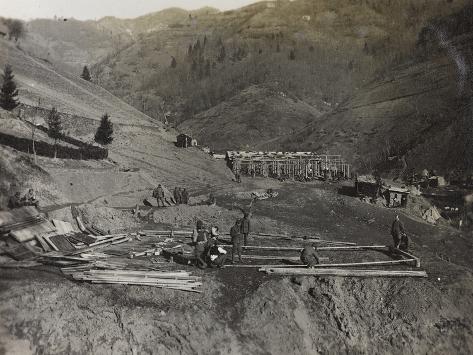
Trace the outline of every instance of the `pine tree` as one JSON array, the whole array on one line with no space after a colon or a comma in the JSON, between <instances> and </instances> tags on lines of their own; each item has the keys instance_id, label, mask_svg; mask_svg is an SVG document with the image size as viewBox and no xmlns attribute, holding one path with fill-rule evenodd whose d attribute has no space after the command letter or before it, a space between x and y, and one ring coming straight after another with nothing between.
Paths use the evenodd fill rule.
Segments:
<instances>
[{"instance_id":1,"label":"pine tree","mask_svg":"<svg viewBox=\"0 0 473 355\"><path fill-rule=\"evenodd\" d=\"M91 78L89 70L87 66L84 66L82 74L81 73L81 78L87 81L91 81Z\"/></svg>"},{"instance_id":2,"label":"pine tree","mask_svg":"<svg viewBox=\"0 0 473 355\"><path fill-rule=\"evenodd\" d=\"M62 125L61 118L55 107L53 107L49 114L47 118L48 130L48 136L53 139L54 139L54 143L55 149L54 158L58 157L57 156L57 144L58 140L62 137L63 133L62 134L63 129Z\"/></svg>"},{"instance_id":3,"label":"pine tree","mask_svg":"<svg viewBox=\"0 0 473 355\"><path fill-rule=\"evenodd\" d=\"M100 125L97 130L94 138L97 143L104 145L110 144L113 140L113 125L107 113L106 113L102 116L101 120Z\"/></svg>"},{"instance_id":4,"label":"pine tree","mask_svg":"<svg viewBox=\"0 0 473 355\"><path fill-rule=\"evenodd\" d=\"M0 93L0 106L4 109L10 111L17 107L19 103L17 98L18 94L18 90L17 90L15 82L13 81L14 77L11 66L7 64L4 69L3 80L3 84Z\"/></svg>"}]
</instances>

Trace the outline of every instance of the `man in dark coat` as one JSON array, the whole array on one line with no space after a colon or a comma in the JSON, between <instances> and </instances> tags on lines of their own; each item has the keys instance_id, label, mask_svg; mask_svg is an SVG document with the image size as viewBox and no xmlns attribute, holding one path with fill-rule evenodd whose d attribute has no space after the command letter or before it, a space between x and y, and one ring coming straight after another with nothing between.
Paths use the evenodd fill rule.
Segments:
<instances>
[{"instance_id":1,"label":"man in dark coat","mask_svg":"<svg viewBox=\"0 0 473 355\"><path fill-rule=\"evenodd\" d=\"M183 203L183 199L182 190L179 186L177 194L177 202L178 204L182 204Z\"/></svg>"},{"instance_id":2,"label":"man in dark coat","mask_svg":"<svg viewBox=\"0 0 473 355\"><path fill-rule=\"evenodd\" d=\"M176 186L173 192L173 195L175 204L178 204L178 200L179 192L178 186L177 188Z\"/></svg>"},{"instance_id":3,"label":"man in dark coat","mask_svg":"<svg viewBox=\"0 0 473 355\"><path fill-rule=\"evenodd\" d=\"M240 219L237 219L235 223L232 227L230 231L230 233L232 244L232 263L234 263L235 255L238 252L239 262L242 262L241 253L242 255L242 245L243 240L241 232L241 223Z\"/></svg>"},{"instance_id":4,"label":"man in dark coat","mask_svg":"<svg viewBox=\"0 0 473 355\"><path fill-rule=\"evenodd\" d=\"M397 214L392 224L391 230L391 234L393 238L394 246L395 248L403 250L407 250L408 248L409 241L404 227L401 221L400 220L398 215Z\"/></svg>"},{"instance_id":5,"label":"man in dark coat","mask_svg":"<svg viewBox=\"0 0 473 355\"><path fill-rule=\"evenodd\" d=\"M244 243L244 247L248 245L248 237L251 229L250 228L250 220L249 213L245 211L243 219L241 221L241 234L243 234Z\"/></svg>"},{"instance_id":6,"label":"man in dark coat","mask_svg":"<svg viewBox=\"0 0 473 355\"><path fill-rule=\"evenodd\" d=\"M153 198L154 196L157 200L157 204L159 208L160 202L162 203L162 207L165 207L164 196L164 191L160 183L157 188L153 191Z\"/></svg>"},{"instance_id":7,"label":"man in dark coat","mask_svg":"<svg viewBox=\"0 0 473 355\"><path fill-rule=\"evenodd\" d=\"M194 255L196 264L199 268L204 269L207 267L207 263L205 261L205 255L208 239L208 232L205 228L202 221L198 220L196 224L196 227L193 232Z\"/></svg>"},{"instance_id":8,"label":"man in dark coat","mask_svg":"<svg viewBox=\"0 0 473 355\"><path fill-rule=\"evenodd\" d=\"M318 247L314 244L312 245L306 245L301 252L300 258L303 264L307 265L307 267L311 268L315 267L315 265L319 264L319 259L318 255L316 251Z\"/></svg>"},{"instance_id":9,"label":"man in dark coat","mask_svg":"<svg viewBox=\"0 0 473 355\"><path fill-rule=\"evenodd\" d=\"M187 188L183 188L182 193L182 203L184 204L188 204L189 202L189 195L187 190L185 189Z\"/></svg>"}]
</instances>

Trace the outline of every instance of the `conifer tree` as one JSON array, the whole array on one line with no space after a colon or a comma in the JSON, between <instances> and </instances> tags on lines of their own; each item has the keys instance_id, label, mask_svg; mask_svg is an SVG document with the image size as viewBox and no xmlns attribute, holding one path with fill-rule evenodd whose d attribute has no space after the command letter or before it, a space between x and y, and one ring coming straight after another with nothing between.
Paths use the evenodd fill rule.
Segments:
<instances>
[{"instance_id":1,"label":"conifer tree","mask_svg":"<svg viewBox=\"0 0 473 355\"><path fill-rule=\"evenodd\" d=\"M63 133L62 134L63 129L62 125L61 118L55 107L53 107L49 114L47 118L48 130L48 136L53 139L54 139L54 143L55 149L54 158L57 158L57 144L58 140L62 137Z\"/></svg>"},{"instance_id":2,"label":"conifer tree","mask_svg":"<svg viewBox=\"0 0 473 355\"><path fill-rule=\"evenodd\" d=\"M97 143L104 145L110 144L113 140L113 125L107 113L106 113L102 116L100 124L97 130L94 138Z\"/></svg>"},{"instance_id":3,"label":"conifer tree","mask_svg":"<svg viewBox=\"0 0 473 355\"><path fill-rule=\"evenodd\" d=\"M10 111L17 107L19 103L17 98L18 94L18 89L17 91L16 85L14 81L14 77L11 66L7 64L4 69L3 80L3 84L0 93L0 106L4 109Z\"/></svg>"}]
</instances>

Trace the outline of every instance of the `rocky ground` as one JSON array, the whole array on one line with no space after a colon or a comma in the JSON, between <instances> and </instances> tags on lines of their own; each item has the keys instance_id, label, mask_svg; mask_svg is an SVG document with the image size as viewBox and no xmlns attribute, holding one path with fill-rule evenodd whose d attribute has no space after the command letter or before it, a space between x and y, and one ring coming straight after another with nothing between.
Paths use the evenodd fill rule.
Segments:
<instances>
[{"instance_id":1,"label":"rocky ground","mask_svg":"<svg viewBox=\"0 0 473 355\"><path fill-rule=\"evenodd\" d=\"M73 354L96 353L106 354L127 353L270 354L357 353L450 353L467 354L473 352L473 284L471 254L472 240L448 227L434 227L400 214L414 243L412 252L421 257L423 267L430 276L426 279L276 277L263 274L254 269L228 268L217 270L195 270L190 266L181 266L203 276L204 283L202 295L142 286L100 285L74 282L65 278L57 268L41 267L35 270L2 270L0 285L0 353ZM280 194L276 199L257 201L253 208L255 226L269 232L285 232L297 235L310 233L324 238L368 244L390 244L389 226L395 211L364 203L354 198L338 193L340 186L325 184L281 183L270 181ZM239 213L235 206L245 206L250 202L231 190L223 190L218 193L218 206L181 206L154 210L153 221L186 224L197 217L212 223L217 220L225 231ZM238 190L261 188L268 181L255 179L236 186ZM81 207L92 216L108 216L108 207ZM272 240L252 240L252 243L265 244ZM331 253L330 261L342 256ZM365 258L351 254L348 259ZM114 216L127 213L121 209Z\"/></svg>"}]
</instances>

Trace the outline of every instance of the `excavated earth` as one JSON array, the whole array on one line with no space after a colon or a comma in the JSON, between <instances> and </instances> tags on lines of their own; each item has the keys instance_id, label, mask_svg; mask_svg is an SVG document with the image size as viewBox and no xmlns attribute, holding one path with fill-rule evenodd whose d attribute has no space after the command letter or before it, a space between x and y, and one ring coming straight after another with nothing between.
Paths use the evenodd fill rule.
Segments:
<instances>
[{"instance_id":1,"label":"excavated earth","mask_svg":"<svg viewBox=\"0 0 473 355\"><path fill-rule=\"evenodd\" d=\"M34 270L2 269L0 280L0 354L18 353L55 354L177 354L279 354L400 353L473 354L473 308L472 245L471 238L444 226L431 226L401 214L413 242L413 252L422 258L422 266L430 276L424 279L283 277L265 275L254 269L228 268L217 270L195 270L189 266L181 267L204 277L203 293L198 294L136 286L77 283L64 278L58 269L44 266ZM324 238L368 244L390 244L389 227L394 211L364 203L352 197L338 193L339 186L325 184L278 183L276 199L257 201L253 208L254 218L258 226L269 222L268 230L286 230L294 234L308 230ZM204 218L222 217L222 224L230 223L235 213L235 201L242 203L238 196L222 192L214 209L190 206L189 210ZM187 220L189 214L181 205L175 215L179 222ZM154 219L172 218L171 207L162 217L159 210L154 212ZM265 244L272 240L252 240L252 243ZM337 254L331 253L330 260L336 260ZM349 258L356 261L357 255L350 254Z\"/></svg>"}]
</instances>

